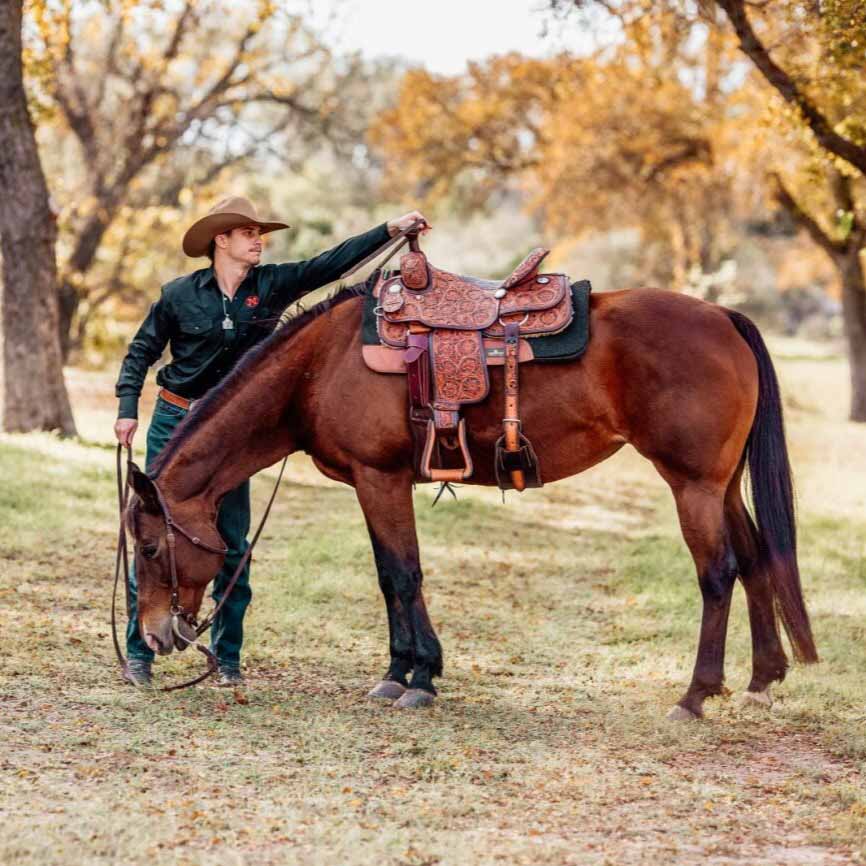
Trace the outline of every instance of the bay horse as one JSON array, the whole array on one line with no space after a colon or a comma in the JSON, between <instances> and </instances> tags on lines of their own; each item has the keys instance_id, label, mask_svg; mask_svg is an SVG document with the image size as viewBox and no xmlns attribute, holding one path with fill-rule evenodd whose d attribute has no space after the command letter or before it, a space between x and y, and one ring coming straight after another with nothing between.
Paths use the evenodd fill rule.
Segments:
<instances>
[{"instance_id":1,"label":"bay horse","mask_svg":"<svg viewBox=\"0 0 866 866\"><path fill-rule=\"evenodd\" d=\"M771 359L757 327L742 314L664 289L634 289L592 295L590 311L591 339L583 357L566 363L521 365L521 401L524 428L539 455L545 482L570 477L613 455L627 442L652 463L673 492L683 537L694 559L703 605L696 661L690 685L669 715L677 720L701 717L704 700L723 691L726 632L733 587L739 575L746 591L754 660L746 697L769 705L769 685L784 678L788 664L777 625L779 615L798 661L816 662L817 654L798 574L792 486L779 389ZM442 650L425 605L413 506L413 442L408 418L406 377L373 373L361 359L361 308L369 283L346 288L289 322L244 356L224 382L206 395L182 422L148 474L130 466L131 502L126 518L135 542L139 589L139 626L148 644L158 653L170 653L177 640L171 629L169 554L162 501L184 533L177 536L174 552L182 609L197 614L207 586L223 564L216 518L220 498L255 473L294 451L306 451L321 472L354 488L367 523L389 627L390 662L382 681L369 693L407 707L429 704L436 693L433 679L442 673ZM494 485L494 445L501 432L502 368L493 368L490 399L465 409L475 484ZM741 496L741 480L748 463L754 502L754 521Z\"/></svg>"}]
</instances>

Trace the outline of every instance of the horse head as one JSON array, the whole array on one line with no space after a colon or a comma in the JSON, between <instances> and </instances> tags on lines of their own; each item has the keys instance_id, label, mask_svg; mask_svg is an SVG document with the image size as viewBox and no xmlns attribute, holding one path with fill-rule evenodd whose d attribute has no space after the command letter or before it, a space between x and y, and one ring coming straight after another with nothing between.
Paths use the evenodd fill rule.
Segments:
<instances>
[{"instance_id":1,"label":"horse head","mask_svg":"<svg viewBox=\"0 0 866 866\"><path fill-rule=\"evenodd\" d=\"M155 481L133 464L129 466L129 483L135 493L126 510L127 526L134 540L134 556L138 597L139 631L149 647L159 654L170 654L173 648L183 650L195 637L195 618L200 609L207 586L223 566L226 550L216 527L216 515L205 513L203 504L190 500L180 503L170 503Z\"/></svg>"}]
</instances>

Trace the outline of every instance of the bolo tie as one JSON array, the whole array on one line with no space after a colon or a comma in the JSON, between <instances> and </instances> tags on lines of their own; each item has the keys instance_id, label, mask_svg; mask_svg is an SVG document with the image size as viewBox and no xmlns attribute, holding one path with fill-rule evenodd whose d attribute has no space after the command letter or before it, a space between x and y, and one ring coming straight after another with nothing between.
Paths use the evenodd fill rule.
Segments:
<instances>
[{"instance_id":1,"label":"bolo tie","mask_svg":"<svg viewBox=\"0 0 866 866\"><path fill-rule=\"evenodd\" d=\"M225 294L222 294L222 298L224 314L224 319L222 323L222 328L227 331L234 329L234 324L231 318L228 313Z\"/></svg>"}]
</instances>

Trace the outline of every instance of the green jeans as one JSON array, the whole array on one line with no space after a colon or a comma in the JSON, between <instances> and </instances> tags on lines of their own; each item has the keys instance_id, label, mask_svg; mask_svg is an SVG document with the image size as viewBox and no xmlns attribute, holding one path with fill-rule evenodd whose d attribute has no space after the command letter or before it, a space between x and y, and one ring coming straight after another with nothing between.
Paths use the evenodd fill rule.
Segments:
<instances>
[{"instance_id":1,"label":"green jeans","mask_svg":"<svg viewBox=\"0 0 866 866\"><path fill-rule=\"evenodd\" d=\"M215 601L219 600L237 565L248 547L247 536L250 526L250 488L248 480L224 496L218 512L217 528L228 549L224 565L214 581L212 596ZM249 581L249 563L247 563L225 604L217 616L211 631L211 648L223 668L239 668L243 634L243 618L252 596ZM146 464L148 468L167 443L174 429L188 412L158 398L147 436ZM155 655L144 641L139 630L137 608L137 584L134 562L130 570L130 614L126 638L127 653L130 658L151 661Z\"/></svg>"}]
</instances>

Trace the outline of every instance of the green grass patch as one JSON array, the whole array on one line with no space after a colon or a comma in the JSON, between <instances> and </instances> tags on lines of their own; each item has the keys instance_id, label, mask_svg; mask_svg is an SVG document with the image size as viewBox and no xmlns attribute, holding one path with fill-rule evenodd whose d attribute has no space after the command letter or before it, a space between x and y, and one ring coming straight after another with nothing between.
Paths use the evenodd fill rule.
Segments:
<instances>
[{"instance_id":1,"label":"green grass patch","mask_svg":"<svg viewBox=\"0 0 866 866\"><path fill-rule=\"evenodd\" d=\"M644 464L633 457L500 505L495 494L464 489L432 510L429 489L415 497L428 605L444 646L446 670L437 704L427 712L399 713L363 697L387 665L387 626L364 522L352 491L321 481L295 458L254 562L245 661L250 688L237 694L207 687L171 694L139 692L121 685L114 666L107 619L116 522L113 452L101 446L57 442L46 436L0 439L0 623L0 709L6 748L0 758L0 861L9 863L404 864L707 862L817 862L826 855L847 863L864 850L866 788L860 771L866 758L866 642L862 519L805 509L801 519L801 565L823 663L811 669L793 667L770 712L740 708L733 697L710 701L705 722L684 726L667 723L664 714L689 683L699 622L700 598L692 562L675 526L670 495ZM737 589L731 618L727 668L732 689L743 689L750 675L750 638L742 589ZM160 681L186 675L199 661L187 653L158 663ZM254 480L254 513L261 513L270 480Z\"/></svg>"}]
</instances>

